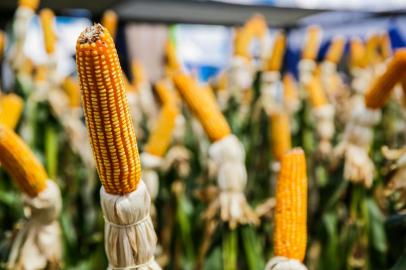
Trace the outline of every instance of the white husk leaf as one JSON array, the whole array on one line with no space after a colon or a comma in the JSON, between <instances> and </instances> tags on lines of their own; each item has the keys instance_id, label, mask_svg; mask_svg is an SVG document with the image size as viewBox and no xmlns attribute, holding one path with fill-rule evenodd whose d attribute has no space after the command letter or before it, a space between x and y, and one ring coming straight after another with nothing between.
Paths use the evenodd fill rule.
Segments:
<instances>
[{"instance_id":1,"label":"white husk leaf","mask_svg":"<svg viewBox=\"0 0 406 270\"><path fill-rule=\"evenodd\" d=\"M60 264L62 251L61 242L61 232L58 220L61 211L62 203L59 187L52 181L48 179L46 189L33 198L23 194L23 200L27 221L24 223L15 240L12 247L8 263L8 269L21 270L30 270L45 269L48 265L58 268Z\"/></svg>"},{"instance_id":2,"label":"white husk leaf","mask_svg":"<svg viewBox=\"0 0 406 270\"><path fill-rule=\"evenodd\" d=\"M161 269L154 259L154 253L156 248L157 238L150 215L150 209L151 199L144 182L141 180L136 190L128 194L122 195L114 195L106 193L103 186L100 191L102 209L106 223L105 224L105 247L106 253L109 263L109 269L113 270L126 269L149 270L159 270Z\"/></svg>"},{"instance_id":3,"label":"white husk leaf","mask_svg":"<svg viewBox=\"0 0 406 270\"><path fill-rule=\"evenodd\" d=\"M265 268L265 270L307 270L307 267L297 260L291 259L284 257L273 257L267 264Z\"/></svg>"}]
</instances>

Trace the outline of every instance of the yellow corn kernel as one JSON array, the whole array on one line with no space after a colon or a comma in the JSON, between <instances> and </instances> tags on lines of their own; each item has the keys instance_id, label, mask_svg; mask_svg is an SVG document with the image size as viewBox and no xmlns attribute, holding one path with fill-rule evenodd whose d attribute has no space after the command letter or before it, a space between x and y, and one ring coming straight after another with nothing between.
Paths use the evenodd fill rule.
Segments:
<instances>
[{"instance_id":1,"label":"yellow corn kernel","mask_svg":"<svg viewBox=\"0 0 406 270\"><path fill-rule=\"evenodd\" d=\"M392 56L392 52L391 41L388 33L384 33L380 38L380 45L381 53L384 59L387 59L391 57Z\"/></svg>"},{"instance_id":2,"label":"yellow corn kernel","mask_svg":"<svg viewBox=\"0 0 406 270\"><path fill-rule=\"evenodd\" d=\"M48 177L42 165L36 158L29 148L22 140L22 139L9 128L0 124L0 161L5 170L16 182L21 191L33 198L46 188L46 181Z\"/></svg>"},{"instance_id":3,"label":"yellow corn kernel","mask_svg":"<svg viewBox=\"0 0 406 270\"><path fill-rule=\"evenodd\" d=\"M165 105L166 104L176 104L178 99L175 92L170 88L169 83L167 80L163 79L155 83L155 87L154 88L156 92L161 103Z\"/></svg>"},{"instance_id":4,"label":"yellow corn kernel","mask_svg":"<svg viewBox=\"0 0 406 270\"><path fill-rule=\"evenodd\" d=\"M213 141L217 141L231 134L230 128L225 118L222 114L218 106L206 92L201 89L196 81L192 77L185 74L181 73L174 75L173 79L176 87L180 94L188 105L190 109L200 121L208 136Z\"/></svg>"},{"instance_id":5,"label":"yellow corn kernel","mask_svg":"<svg viewBox=\"0 0 406 270\"><path fill-rule=\"evenodd\" d=\"M366 66L365 54L366 54L365 50L365 46L360 38L354 38L351 40L350 47L350 63L351 67L353 67L362 68Z\"/></svg>"},{"instance_id":6,"label":"yellow corn kernel","mask_svg":"<svg viewBox=\"0 0 406 270\"><path fill-rule=\"evenodd\" d=\"M41 10L40 15L41 24L42 28L45 47L46 51L48 54L52 54L55 50L57 39L56 33L54 27L54 16L55 18L53 11L47 8Z\"/></svg>"},{"instance_id":7,"label":"yellow corn kernel","mask_svg":"<svg viewBox=\"0 0 406 270\"><path fill-rule=\"evenodd\" d=\"M345 46L345 40L343 37L339 36L338 36L333 39L331 44L330 45L326 56L325 59L330 62L337 64L340 60L343 54Z\"/></svg>"},{"instance_id":8,"label":"yellow corn kernel","mask_svg":"<svg viewBox=\"0 0 406 270\"><path fill-rule=\"evenodd\" d=\"M71 108L76 108L80 106L80 88L78 83L73 77L69 76L70 77L66 77L62 83L62 88L67 95L69 99L69 104Z\"/></svg>"},{"instance_id":9,"label":"yellow corn kernel","mask_svg":"<svg viewBox=\"0 0 406 270\"><path fill-rule=\"evenodd\" d=\"M131 65L132 81L131 83L134 88L138 90L139 86L144 82L146 82L146 78L145 71L143 66L139 61L135 60L133 60Z\"/></svg>"},{"instance_id":10,"label":"yellow corn kernel","mask_svg":"<svg viewBox=\"0 0 406 270\"><path fill-rule=\"evenodd\" d=\"M285 50L286 44L286 38L284 34L282 33L277 33L275 39L273 46L272 53L270 58L268 62L268 67L266 68L270 71L279 71L282 65Z\"/></svg>"},{"instance_id":11,"label":"yellow corn kernel","mask_svg":"<svg viewBox=\"0 0 406 270\"><path fill-rule=\"evenodd\" d=\"M383 106L390 96L392 90L397 83L403 79L404 73L406 66L406 49L399 49L395 54L384 73L375 80L365 95L365 103L368 108L376 109Z\"/></svg>"},{"instance_id":12,"label":"yellow corn kernel","mask_svg":"<svg viewBox=\"0 0 406 270\"><path fill-rule=\"evenodd\" d=\"M291 73L286 73L283 77L284 95L284 99L286 103L292 103L297 102L299 98L298 96L298 92L297 85L295 81L295 79Z\"/></svg>"},{"instance_id":13,"label":"yellow corn kernel","mask_svg":"<svg viewBox=\"0 0 406 270\"><path fill-rule=\"evenodd\" d=\"M19 0L19 6L21 6L32 9L34 11L38 8L40 1L41 0Z\"/></svg>"},{"instance_id":14,"label":"yellow corn kernel","mask_svg":"<svg viewBox=\"0 0 406 270\"><path fill-rule=\"evenodd\" d=\"M151 134L149 138L145 147L145 151L150 154L160 157L164 156L171 142L172 138L172 134L175 127L176 118L179 113L177 108L174 104L168 103L163 106L159 115L156 125Z\"/></svg>"},{"instance_id":15,"label":"yellow corn kernel","mask_svg":"<svg viewBox=\"0 0 406 270\"><path fill-rule=\"evenodd\" d=\"M24 103L23 99L16 95L11 93L12 94L4 95L0 96L0 124L2 124L6 126L11 129L15 129L18 123L24 108Z\"/></svg>"},{"instance_id":16,"label":"yellow corn kernel","mask_svg":"<svg viewBox=\"0 0 406 270\"><path fill-rule=\"evenodd\" d=\"M271 131L270 129L272 153L274 157L277 161L281 161L283 156L291 149L291 136L289 120L289 116L286 112L282 111L271 114Z\"/></svg>"},{"instance_id":17,"label":"yellow corn kernel","mask_svg":"<svg viewBox=\"0 0 406 270\"><path fill-rule=\"evenodd\" d=\"M123 80L123 76L114 42L108 31L100 23L85 29L78 38L76 49L76 59L86 123L99 175L106 192L113 194L125 194L135 190L140 180L141 174L140 161L132 119L130 114Z\"/></svg>"},{"instance_id":18,"label":"yellow corn kernel","mask_svg":"<svg viewBox=\"0 0 406 270\"><path fill-rule=\"evenodd\" d=\"M116 35L118 21L118 17L115 11L113 10L106 10L103 15L101 22L102 26L106 28L108 30L110 34L113 38L114 39Z\"/></svg>"},{"instance_id":19,"label":"yellow corn kernel","mask_svg":"<svg viewBox=\"0 0 406 270\"><path fill-rule=\"evenodd\" d=\"M181 66L179 62L177 57L176 48L174 42L170 40L168 40L165 45L165 54L166 66L169 71L175 71L179 70Z\"/></svg>"},{"instance_id":20,"label":"yellow corn kernel","mask_svg":"<svg viewBox=\"0 0 406 270\"><path fill-rule=\"evenodd\" d=\"M319 49L321 38L321 28L318 26L311 26L307 29L305 45L303 49L302 56L303 59L314 60L316 59Z\"/></svg>"},{"instance_id":21,"label":"yellow corn kernel","mask_svg":"<svg viewBox=\"0 0 406 270\"><path fill-rule=\"evenodd\" d=\"M2 31L0 31L0 61L3 57L4 51L5 51L6 43L6 36L4 32Z\"/></svg>"},{"instance_id":22,"label":"yellow corn kernel","mask_svg":"<svg viewBox=\"0 0 406 270\"><path fill-rule=\"evenodd\" d=\"M296 260L303 261L306 252L307 232L307 180L305 156L303 150L299 148L294 148L282 157L281 167L276 186L275 226L274 235L274 250L275 256L281 256Z\"/></svg>"},{"instance_id":23,"label":"yellow corn kernel","mask_svg":"<svg viewBox=\"0 0 406 270\"><path fill-rule=\"evenodd\" d=\"M246 29L253 34L254 37L258 38L262 38L265 36L268 29L268 27L264 16L260 14L256 14L253 16L245 23L244 28Z\"/></svg>"},{"instance_id":24,"label":"yellow corn kernel","mask_svg":"<svg viewBox=\"0 0 406 270\"><path fill-rule=\"evenodd\" d=\"M368 38L366 44L366 55L365 53L366 60L368 65L372 65L376 64L380 61L380 57L378 51L380 40L380 39L379 35L375 34L374 34Z\"/></svg>"},{"instance_id":25,"label":"yellow corn kernel","mask_svg":"<svg viewBox=\"0 0 406 270\"><path fill-rule=\"evenodd\" d=\"M311 80L305 85L305 89L307 93L310 103L313 108L317 108L325 105L328 103L327 98L321 83L319 76L313 76Z\"/></svg>"}]
</instances>

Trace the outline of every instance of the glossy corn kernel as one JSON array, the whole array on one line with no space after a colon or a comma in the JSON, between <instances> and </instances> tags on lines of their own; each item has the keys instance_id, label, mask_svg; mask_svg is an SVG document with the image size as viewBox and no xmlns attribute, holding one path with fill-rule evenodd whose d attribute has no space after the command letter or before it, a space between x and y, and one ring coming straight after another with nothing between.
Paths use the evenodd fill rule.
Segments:
<instances>
[{"instance_id":1,"label":"glossy corn kernel","mask_svg":"<svg viewBox=\"0 0 406 270\"><path fill-rule=\"evenodd\" d=\"M270 59L269 58L267 69L270 71L279 71L281 68L283 60L286 44L286 38L284 34L282 33L277 33L275 39Z\"/></svg>"},{"instance_id":2,"label":"glossy corn kernel","mask_svg":"<svg viewBox=\"0 0 406 270\"><path fill-rule=\"evenodd\" d=\"M54 27L54 13L49 9L46 8L41 10L40 15L41 24L42 28L45 47L46 53L51 54L55 51L57 39L56 34Z\"/></svg>"},{"instance_id":3,"label":"glossy corn kernel","mask_svg":"<svg viewBox=\"0 0 406 270\"><path fill-rule=\"evenodd\" d=\"M106 10L103 15L101 22L102 26L106 28L112 37L115 38L116 34L118 21L118 17L115 11L111 10Z\"/></svg>"},{"instance_id":4,"label":"glossy corn kernel","mask_svg":"<svg viewBox=\"0 0 406 270\"><path fill-rule=\"evenodd\" d=\"M200 121L208 136L213 141L217 141L231 134L230 128L226 120L222 114L218 106L206 92L201 89L196 81L190 76L183 74L176 74L173 78L176 87L182 97L188 105L190 109Z\"/></svg>"},{"instance_id":5,"label":"glossy corn kernel","mask_svg":"<svg viewBox=\"0 0 406 270\"><path fill-rule=\"evenodd\" d=\"M83 104L87 127L100 178L106 191L112 194L126 194L136 189L141 177L141 168L137 144L123 81L123 75L113 40L108 31L98 23L85 29L78 38L76 49L76 58Z\"/></svg>"},{"instance_id":6,"label":"glossy corn kernel","mask_svg":"<svg viewBox=\"0 0 406 270\"><path fill-rule=\"evenodd\" d=\"M271 121L271 144L272 152L274 157L277 161L281 161L283 156L291 149L291 134L290 130L289 117L287 113L283 111L272 114L270 119Z\"/></svg>"},{"instance_id":7,"label":"glossy corn kernel","mask_svg":"<svg viewBox=\"0 0 406 270\"><path fill-rule=\"evenodd\" d=\"M23 99L16 95L11 93L12 94L2 95L0 97L0 124L2 124L11 129L15 129L18 123L24 108L24 103Z\"/></svg>"},{"instance_id":8,"label":"glossy corn kernel","mask_svg":"<svg viewBox=\"0 0 406 270\"><path fill-rule=\"evenodd\" d=\"M7 172L16 182L21 191L33 198L46 188L46 181L48 177L43 167L25 143L9 128L0 124L0 161L3 167Z\"/></svg>"},{"instance_id":9,"label":"glossy corn kernel","mask_svg":"<svg viewBox=\"0 0 406 270\"><path fill-rule=\"evenodd\" d=\"M365 95L365 102L366 106L370 108L375 109L382 107L386 102L390 96L392 90L396 84L402 80L405 73L406 63L406 49L399 49L395 54L393 58L389 64L385 72L374 81L369 89Z\"/></svg>"},{"instance_id":10,"label":"glossy corn kernel","mask_svg":"<svg viewBox=\"0 0 406 270\"><path fill-rule=\"evenodd\" d=\"M327 104L328 103L326 95L322 86L321 80L320 80L319 76L313 76L311 80L307 83L306 82L305 89L310 103L313 108L318 108Z\"/></svg>"},{"instance_id":11,"label":"glossy corn kernel","mask_svg":"<svg viewBox=\"0 0 406 270\"><path fill-rule=\"evenodd\" d=\"M365 57L366 53L365 50L365 46L360 38L354 38L351 40L350 47L350 63L351 67L362 68L366 66L366 61Z\"/></svg>"},{"instance_id":12,"label":"glossy corn kernel","mask_svg":"<svg viewBox=\"0 0 406 270\"><path fill-rule=\"evenodd\" d=\"M78 83L73 77L69 76L70 77L66 77L62 83L62 88L67 95L69 99L69 104L71 108L76 108L80 106L80 88Z\"/></svg>"},{"instance_id":13,"label":"glossy corn kernel","mask_svg":"<svg viewBox=\"0 0 406 270\"><path fill-rule=\"evenodd\" d=\"M172 134L175 127L176 118L178 115L178 110L175 104L168 103L163 106L160 113L155 127L152 131L147 143L145 147L145 151L150 154L157 156L162 157L164 156L171 142L172 138Z\"/></svg>"},{"instance_id":14,"label":"glossy corn kernel","mask_svg":"<svg viewBox=\"0 0 406 270\"><path fill-rule=\"evenodd\" d=\"M325 59L330 62L337 64L340 60L343 54L345 46L345 40L343 37L339 36L333 39L327 52Z\"/></svg>"},{"instance_id":15,"label":"glossy corn kernel","mask_svg":"<svg viewBox=\"0 0 406 270\"><path fill-rule=\"evenodd\" d=\"M41 0L19 0L19 6L25 7L33 10L34 11L38 8L40 1Z\"/></svg>"},{"instance_id":16,"label":"glossy corn kernel","mask_svg":"<svg viewBox=\"0 0 406 270\"><path fill-rule=\"evenodd\" d=\"M303 150L299 148L294 148L282 157L281 167L276 186L275 226L274 235L274 250L275 256L281 256L296 260L303 261L306 252L307 232L307 180L305 156Z\"/></svg>"},{"instance_id":17,"label":"glossy corn kernel","mask_svg":"<svg viewBox=\"0 0 406 270\"><path fill-rule=\"evenodd\" d=\"M315 60L317 56L319 49L321 38L321 28L317 26L312 26L307 29L305 45L303 49L302 55L302 59Z\"/></svg>"}]
</instances>

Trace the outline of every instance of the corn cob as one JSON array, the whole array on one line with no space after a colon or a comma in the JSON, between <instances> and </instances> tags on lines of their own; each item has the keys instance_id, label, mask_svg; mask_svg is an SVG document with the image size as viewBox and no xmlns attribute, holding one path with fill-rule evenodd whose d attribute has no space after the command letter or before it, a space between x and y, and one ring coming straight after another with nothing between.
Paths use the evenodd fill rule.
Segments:
<instances>
[{"instance_id":1,"label":"corn cob","mask_svg":"<svg viewBox=\"0 0 406 270\"><path fill-rule=\"evenodd\" d=\"M136 87L132 84L130 82L127 76L124 72L122 72L122 76L124 84L124 86L127 92L136 92L137 88L138 87Z\"/></svg>"},{"instance_id":2,"label":"corn cob","mask_svg":"<svg viewBox=\"0 0 406 270\"><path fill-rule=\"evenodd\" d=\"M306 84L305 83L305 87L311 106L314 108L318 108L327 104L328 103L327 98L322 86L319 76L313 76L311 80Z\"/></svg>"},{"instance_id":3,"label":"corn cob","mask_svg":"<svg viewBox=\"0 0 406 270\"><path fill-rule=\"evenodd\" d=\"M141 170L139 155L132 120L129 109L123 82L123 75L113 40L108 31L99 24L84 29L79 37L76 46L77 56L76 60L87 127L99 174L106 192L119 195L129 193L135 190L140 180Z\"/></svg>"},{"instance_id":4,"label":"corn cob","mask_svg":"<svg viewBox=\"0 0 406 270\"><path fill-rule=\"evenodd\" d=\"M145 151L150 154L160 157L164 156L171 142L173 130L174 130L176 118L178 114L178 110L176 106L171 103L166 103L162 108L157 121L156 125L151 134L145 147Z\"/></svg>"},{"instance_id":5,"label":"corn cob","mask_svg":"<svg viewBox=\"0 0 406 270\"><path fill-rule=\"evenodd\" d=\"M365 95L365 102L366 106L370 108L375 109L382 107L390 96L392 90L397 83L401 80L404 75L404 71L406 66L406 49L399 49L395 54L384 73L374 81L372 85Z\"/></svg>"},{"instance_id":6,"label":"corn cob","mask_svg":"<svg viewBox=\"0 0 406 270\"><path fill-rule=\"evenodd\" d=\"M201 122L209 138L213 141L217 141L231 134L230 128L226 120L222 114L218 106L206 92L201 89L193 78L185 74L178 73L173 78L174 82L177 89L191 110Z\"/></svg>"},{"instance_id":7,"label":"corn cob","mask_svg":"<svg viewBox=\"0 0 406 270\"><path fill-rule=\"evenodd\" d=\"M365 54L366 60L368 65L373 65L378 63L380 59L379 58L378 50L380 39L379 35L375 34L374 34L367 39L366 46L366 56Z\"/></svg>"},{"instance_id":8,"label":"corn cob","mask_svg":"<svg viewBox=\"0 0 406 270\"><path fill-rule=\"evenodd\" d=\"M165 45L165 51L166 65L168 70L171 71L175 71L180 69L180 67L181 67L177 57L175 44L170 40L168 40Z\"/></svg>"},{"instance_id":9,"label":"corn cob","mask_svg":"<svg viewBox=\"0 0 406 270\"><path fill-rule=\"evenodd\" d=\"M299 148L294 148L282 157L281 168L276 186L275 226L274 237L274 250L275 256L280 256L303 261L306 252L307 232L307 186L306 163L303 150Z\"/></svg>"},{"instance_id":10,"label":"corn cob","mask_svg":"<svg viewBox=\"0 0 406 270\"><path fill-rule=\"evenodd\" d=\"M342 57L345 46L345 39L342 37L340 36L333 38L332 43L331 43L326 56L325 59L330 62L337 64L341 58Z\"/></svg>"},{"instance_id":11,"label":"corn cob","mask_svg":"<svg viewBox=\"0 0 406 270\"><path fill-rule=\"evenodd\" d=\"M134 88L138 90L139 85L147 80L146 79L145 71L142 65L139 61L135 60L133 62L132 60L131 67L132 79L131 84L132 84Z\"/></svg>"},{"instance_id":12,"label":"corn cob","mask_svg":"<svg viewBox=\"0 0 406 270\"><path fill-rule=\"evenodd\" d=\"M23 63L20 68L19 71L20 74L25 74L30 75L32 74L34 69L34 65L33 61L29 58L27 58L29 57L25 58Z\"/></svg>"},{"instance_id":13,"label":"corn cob","mask_svg":"<svg viewBox=\"0 0 406 270\"><path fill-rule=\"evenodd\" d=\"M0 31L0 61L3 57L4 51L5 51L6 43L6 37L4 32L2 31Z\"/></svg>"},{"instance_id":14,"label":"corn cob","mask_svg":"<svg viewBox=\"0 0 406 270\"><path fill-rule=\"evenodd\" d=\"M244 28L248 30L248 31L252 33L253 37L259 38L263 38L265 35L267 31L267 24L265 19L263 15L259 14L257 14L253 16L245 23Z\"/></svg>"},{"instance_id":15,"label":"corn cob","mask_svg":"<svg viewBox=\"0 0 406 270\"><path fill-rule=\"evenodd\" d=\"M115 11L113 10L106 10L103 15L101 22L102 26L105 27L113 38L114 39L116 35L118 21L118 17Z\"/></svg>"},{"instance_id":16,"label":"corn cob","mask_svg":"<svg viewBox=\"0 0 406 270\"><path fill-rule=\"evenodd\" d=\"M297 85L296 84L295 79L291 73L286 73L283 77L284 95L284 99L286 103L294 103L299 101Z\"/></svg>"},{"instance_id":17,"label":"corn cob","mask_svg":"<svg viewBox=\"0 0 406 270\"><path fill-rule=\"evenodd\" d=\"M41 10L40 14L40 18L43 32L44 42L46 51L48 54L52 54L55 50L56 44L57 39L54 27L54 14L51 9L46 8Z\"/></svg>"},{"instance_id":18,"label":"corn cob","mask_svg":"<svg viewBox=\"0 0 406 270\"><path fill-rule=\"evenodd\" d=\"M176 104L178 98L173 90L168 87L168 82L165 80L161 80L156 83L155 84L155 88L154 88L158 96L161 103L165 105L166 104Z\"/></svg>"},{"instance_id":19,"label":"corn cob","mask_svg":"<svg viewBox=\"0 0 406 270\"><path fill-rule=\"evenodd\" d=\"M24 105L24 101L18 96L14 94L7 94L9 95L0 96L0 124L2 124L6 126L11 129L15 129L17 125L23 110Z\"/></svg>"},{"instance_id":20,"label":"corn cob","mask_svg":"<svg viewBox=\"0 0 406 270\"><path fill-rule=\"evenodd\" d=\"M40 1L41 0L19 0L19 6L25 7L33 10L34 11L38 8Z\"/></svg>"},{"instance_id":21,"label":"corn cob","mask_svg":"<svg viewBox=\"0 0 406 270\"><path fill-rule=\"evenodd\" d=\"M380 47L381 53L384 59L387 59L391 57L392 56L392 52L391 41L388 33L385 33L381 36L380 41Z\"/></svg>"},{"instance_id":22,"label":"corn cob","mask_svg":"<svg viewBox=\"0 0 406 270\"><path fill-rule=\"evenodd\" d=\"M41 81L45 81L47 77L47 71L48 71L46 66L44 65L40 65L36 67L34 79L37 82Z\"/></svg>"},{"instance_id":23,"label":"corn cob","mask_svg":"<svg viewBox=\"0 0 406 270\"><path fill-rule=\"evenodd\" d=\"M360 38L354 38L351 40L350 49L350 63L351 67L353 67L362 68L366 66L365 54L366 54L365 50L365 46Z\"/></svg>"},{"instance_id":24,"label":"corn cob","mask_svg":"<svg viewBox=\"0 0 406 270\"><path fill-rule=\"evenodd\" d=\"M5 169L17 183L21 191L32 197L37 196L40 192L46 188L46 181L48 177L43 167L25 143L8 127L0 125L0 162Z\"/></svg>"},{"instance_id":25,"label":"corn cob","mask_svg":"<svg viewBox=\"0 0 406 270\"><path fill-rule=\"evenodd\" d=\"M72 77L70 76L65 78L62 84L62 89L64 90L67 95L69 99L69 104L71 108L76 108L80 106L80 88L78 82Z\"/></svg>"},{"instance_id":26,"label":"corn cob","mask_svg":"<svg viewBox=\"0 0 406 270\"><path fill-rule=\"evenodd\" d=\"M253 33L243 28L236 30L235 36L234 47L234 55L246 58L250 58L249 46L254 36Z\"/></svg>"},{"instance_id":27,"label":"corn cob","mask_svg":"<svg viewBox=\"0 0 406 270\"><path fill-rule=\"evenodd\" d=\"M275 39L273 46L272 53L270 59L269 58L267 69L270 71L279 71L281 67L284 55L286 43L286 38L284 34L282 33L277 33Z\"/></svg>"},{"instance_id":28,"label":"corn cob","mask_svg":"<svg viewBox=\"0 0 406 270\"><path fill-rule=\"evenodd\" d=\"M315 60L317 56L320 44L321 38L321 31L320 27L316 26L312 26L307 29L307 31L305 45L302 54L302 59Z\"/></svg>"},{"instance_id":29,"label":"corn cob","mask_svg":"<svg viewBox=\"0 0 406 270\"><path fill-rule=\"evenodd\" d=\"M272 152L274 157L277 161L281 161L283 156L291 149L291 134L289 124L289 117L287 113L283 111L271 114L271 138Z\"/></svg>"}]
</instances>

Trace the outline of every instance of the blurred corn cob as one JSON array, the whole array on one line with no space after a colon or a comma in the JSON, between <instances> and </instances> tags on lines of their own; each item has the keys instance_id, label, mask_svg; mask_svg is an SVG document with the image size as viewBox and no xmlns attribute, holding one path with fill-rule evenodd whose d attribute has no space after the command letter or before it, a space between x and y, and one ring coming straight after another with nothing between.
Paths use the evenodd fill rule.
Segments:
<instances>
[{"instance_id":1,"label":"blurred corn cob","mask_svg":"<svg viewBox=\"0 0 406 270\"><path fill-rule=\"evenodd\" d=\"M231 134L230 128L226 120L222 114L218 106L214 103L212 98L200 88L195 80L189 75L178 73L173 78L176 87L190 108L201 122L209 138L213 141L217 141Z\"/></svg>"},{"instance_id":2,"label":"blurred corn cob","mask_svg":"<svg viewBox=\"0 0 406 270\"><path fill-rule=\"evenodd\" d=\"M367 92L365 96L365 103L368 108L376 109L382 107L386 102L390 96L392 90L397 83L401 81L405 73L406 61L406 49L399 49L395 54L393 58L389 63L387 68L385 72L375 80Z\"/></svg>"},{"instance_id":3,"label":"blurred corn cob","mask_svg":"<svg viewBox=\"0 0 406 270\"><path fill-rule=\"evenodd\" d=\"M174 42L171 40L169 38L165 44L165 58L167 75L170 75L179 70L180 70L181 66L177 57L176 48Z\"/></svg>"},{"instance_id":4,"label":"blurred corn cob","mask_svg":"<svg viewBox=\"0 0 406 270\"><path fill-rule=\"evenodd\" d=\"M133 88L137 91L138 91L141 85L147 81L145 71L141 63L137 60L133 60L131 63L131 71L132 79L131 84Z\"/></svg>"},{"instance_id":5,"label":"blurred corn cob","mask_svg":"<svg viewBox=\"0 0 406 270\"><path fill-rule=\"evenodd\" d=\"M55 51L57 39L56 33L54 27L54 22L55 18L53 11L47 8L40 10L40 17L43 34L44 41L46 52L49 54L53 54Z\"/></svg>"},{"instance_id":6,"label":"blurred corn cob","mask_svg":"<svg viewBox=\"0 0 406 270\"><path fill-rule=\"evenodd\" d=\"M352 40L351 38L350 49L350 66L353 68L362 68L366 66L366 57L365 46L360 38L354 38Z\"/></svg>"},{"instance_id":7,"label":"blurred corn cob","mask_svg":"<svg viewBox=\"0 0 406 270\"><path fill-rule=\"evenodd\" d=\"M162 108L157 120L156 126L152 131L144 148L146 152L155 156L163 157L171 142L172 138L172 134L175 127L176 117L178 116L179 112L175 104L173 103L166 103Z\"/></svg>"},{"instance_id":8,"label":"blurred corn cob","mask_svg":"<svg viewBox=\"0 0 406 270\"><path fill-rule=\"evenodd\" d=\"M0 30L0 62L2 59L5 51L6 45L6 36L4 32Z\"/></svg>"},{"instance_id":9,"label":"blurred corn cob","mask_svg":"<svg viewBox=\"0 0 406 270\"><path fill-rule=\"evenodd\" d=\"M11 129L15 129L18 123L24 108L24 101L18 96L14 94L10 93L11 94L4 95L0 95L0 124L2 124L6 126Z\"/></svg>"},{"instance_id":10,"label":"blurred corn cob","mask_svg":"<svg viewBox=\"0 0 406 270\"><path fill-rule=\"evenodd\" d=\"M118 17L117 13L113 10L109 9L104 12L101 22L102 26L106 28L109 32L113 39L116 37L117 27L118 21Z\"/></svg>"},{"instance_id":11,"label":"blurred corn cob","mask_svg":"<svg viewBox=\"0 0 406 270\"><path fill-rule=\"evenodd\" d=\"M300 148L295 148L282 157L281 167L276 186L275 230L274 233L274 252L275 256L280 256L301 261L303 261L306 252L307 236L307 180L306 163L304 153Z\"/></svg>"},{"instance_id":12,"label":"blurred corn cob","mask_svg":"<svg viewBox=\"0 0 406 270\"><path fill-rule=\"evenodd\" d=\"M69 76L67 77L66 77L62 83L62 88L67 95L69 99L69 104L71 108L76 108L80 107L80 88L78 83L73 77Z\"/></svg>"},{"instance_id":13,"label":"blurred corn cob","mask_svg":"<svg viewBox=\"0 0 406 270\"><path fill-rule=\"evenodd\" d=\"M19 0L19 6L25 7L33 10L34 11L38 8L40 1L41 0Z\"/></svg>"},{"instance_id":14,"label":"blurred corn cob","mask_svg":"<svg viewBox=\"0 0 406 270\"><path fill-rule=\"evenodd\" d=\"M336 37L335 36L331 43L326 55L325 60L335 64L337 64L342 57L344 51L345 45L345 40L343 37L339 36Z\"/></svg>"},{"instance_id":15,"label":"blurred corn cob","mask_svg":"<svg viewBox=\"0 0 406 270\"><path fill-rule=\"evenodd\" d=\"M317 76L313 76L311 80L305 85L306 91L307 92L310 103L313 108L317 108L325 105L328 104L327 98L321 83L319 76L315 75Z\"/></svg>"},{"instance_id":16,"label":"blurred corn cob","mask_svg":"<svg viewBox=\"0 0 406 270\"><path fill-rule=\"evenodd\" d=\"M115 194L126 194L135 190L140 180L141 169L134 129L128 107L121 69L113 40L107 30L100 25L95 25L82 33L77 42L77 66L82 92L85 116L91 143L95 157L98 171L103 185L108 193Z\"/></svg>"},{"instance_id":17,"label":"blurred corn cob","mask_svg":"<svg viewBox=\"0 0 406 270\"><path fill-rule=\"evenodd\" d=\"M250 18L244 25L244 28L254 35L252 36L259 39L264 37L267 31L267 24L264 16L260 14L256 14Z\"/></svg>"},{"instance_id":18,"label":"blurred corn cob","mask_svg":"<svg viewBox=\"0 0 406 270\"><path fill-rule=\"evenodd\" d=\"M393 53L392 48L391 42L390 38L389 33L385 32L385 33L381 35L380 40L380 49L383 59L385 60L391 57Z\"/></svg>"},{"instance_id":19,"label":"blurred corn cob","mask_svg":"<svg viewBox=\"0 0 406 270\"><path fill-rule=\"evenodd\" d=\"M284 34L280 32L278 33L277 33L274 41L273 46L272 52L268 62L267 63L267 70L272 71L280 71L283 61L284 54L286 45L286 38Z\"/></svg>"},{"instance_id":20,"label":"blurred corn cob","mask_svg":"<svg viewBox=\"0 0 406 270\"><path fill-rule=\"evenodd\" d=\"M378 64L380 61L380 56L378 52L379 45L380 41L380 38L378 34L373 34L368 38L366 42L366 46L365 57L368 65L373 65L371 66Z\"/></svg>"},{"instance_id":21,"label":"blurred corn cob","mask_svg":"<svg viewBox=\"0 0 406 270\"><path fill-rule=\"evenodd\" d=\"M46 181L48 177L43 167L25 143L9 128L3 125L0 125L0 162L5 169L17 183L21 191L25 193L31 197L35 197L46 188Z\"/></svg>"},{"instance_id":22,"label":"blurred corn cob","mask_svg":"<svg viewBox=\"0 0 406 270\"><path fill-rule=\"evenodd\" d=\"M237 56L247 59L251 58L250 57L249 46L254 36L253 33L243 28L241 28L236 30L235 34L234 45L234 55Z\"/></svg>"},{"instance_id":23,"label":"blurred corn cob","mask_svg":"<svg viewBox=\"0 0 406 270\"><path fill-rule=\"evenodd\" d=\"M299 95L298 91L298 87L294 77L291 73L285 73L282 80L283 82L283 87L284 91L283 94L284 102L286 107L290 113L295 112L299 109L300 103Z\"/></svg>"},{"instance_id":24,"label":"blurred corn cob","mask_svg":"<svg viewBox=\"0 0 406 270\"><path fill-rule=\"evenodd\" d=\"M305 42L302 53L302 59L315 60L317 56L321 40L321 31L320 27L316 26L310 26L307 30L306 35Z\"/></svg>"},{"instance_id":25,"label":"blurred corn cob","mask_svg":"<svg viewBox=\"0 0 406 270\"><path fill-rule=\"evenodd\" d=\"M270 118L271 122L271 145L273 156L276 161L281 161L283 156L291 149L291 133L289 121L290 121L289 116L285 111L275 112L275 113L271 114Z\"/></svg>"},{"instance_id":26,"label":"blurred corn cob","mask_svg":"<svg viewBox=\"0 0 406 270\"><path fill-rule=\"evenodd\" d=\"M155 90L157 94L160 101L163 105L168 104L177 104L177 100L178 98L175 91L171 89L170 85L170 81L163 79L155 83Z\"/></svg>"}]
</instances>

